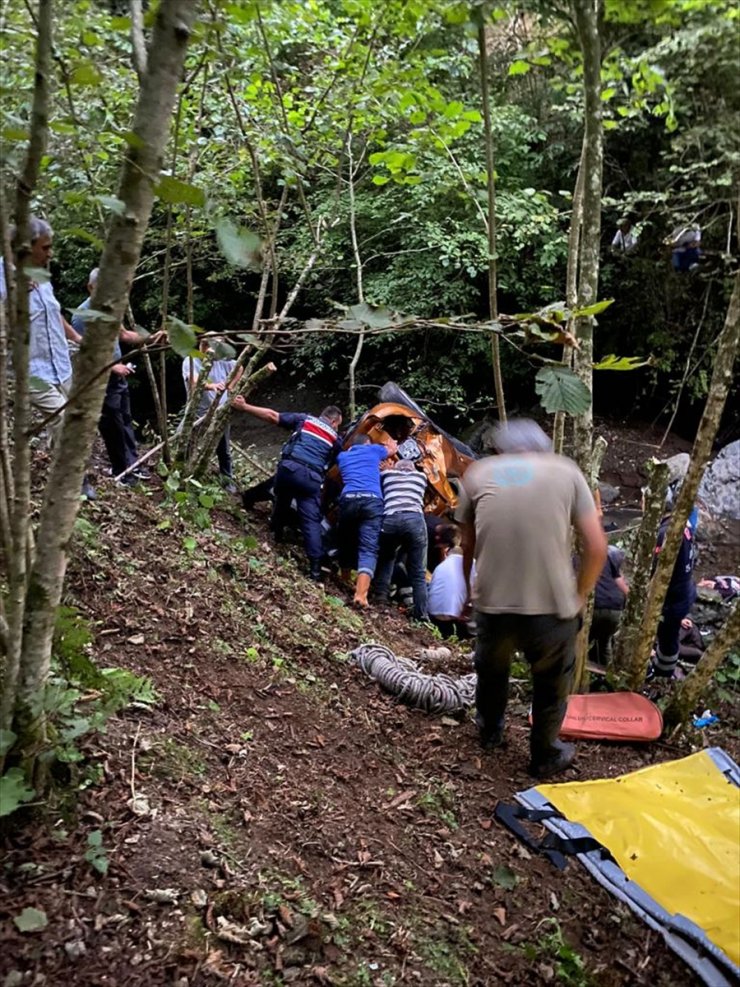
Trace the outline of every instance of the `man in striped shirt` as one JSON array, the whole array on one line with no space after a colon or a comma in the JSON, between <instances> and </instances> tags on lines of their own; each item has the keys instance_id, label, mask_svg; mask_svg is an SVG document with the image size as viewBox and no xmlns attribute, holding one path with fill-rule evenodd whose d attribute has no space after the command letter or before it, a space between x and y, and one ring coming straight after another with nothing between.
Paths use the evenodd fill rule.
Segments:
<instances>
[{"instance_id":1,"label":"man in striped shirt","mask_svg":"<svg viewBox=\"0 0 740 987\"><path fill-rule=\"evenodd\" d=\"M411 583L413 595L413 618L424 621L428 619L427 604L426 564L428 537L423 507L427 483L426 476L415 468L413 460L401 458L393 467L382 473L382 485L384 501L379 557L375 585L375 596L381 601L387 602L394 565L399 551L405 552L407 572Z\"/></svg>"}]
</instances>

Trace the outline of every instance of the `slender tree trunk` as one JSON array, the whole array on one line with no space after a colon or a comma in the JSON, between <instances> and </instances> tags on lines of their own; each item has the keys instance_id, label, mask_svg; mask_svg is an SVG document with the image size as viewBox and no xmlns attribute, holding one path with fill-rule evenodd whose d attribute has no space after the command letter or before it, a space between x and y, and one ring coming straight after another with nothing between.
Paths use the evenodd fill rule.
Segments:
<instances>
[{"instance_id":1,"label":"slender tree trunk","mask_svg":"<svg viewBox=\"0 0 740 987\"><path fill-rule=\"evenodd\" d=\"M678 554L687 520L693 507L701 480L712 450L733 377L733 370L740 345L740 271L735 275L732 293L723 329L719 338L708 396L693 446L689 468L679 491L653 579L650 584L641 624L629 662L629 683L632 688L639 688L644 681L650 652L663 604Z\"/></svg>"},{"instance_id":2,"label":"slender tree trunk","mask_svg":"<svg viewBox=\"0 0 740 987\"><path fill-rule=\"evenodd\" d=\"M349 177L350 231L356 271L357 298L359 303L364 303L363 268L356 228L355 175L351 140L351 134L347 140L347 148L349 167ZM365 332L363 327L359 331L356 347L349 366L349 420L354 422L356 414L356 384L355 375L364 344Z\"/></svg>"},{"instance_id":3,"label":"slender tree trunk","mask_svg":"<svg viewBox=\"0 0 740 987\"><path fill-rule=\"evenodd\" d=\"M478 28L478 46L481 95L483 109L486 161L488 208L487 224L488 240L488 290L489 316L492 322L498 321L497 278L497 241L494 145L491 116L485 24L481 23ZM505 422L507 418L500 355L500 341L498 332L491 332L492 363L496 400L500 422Z\"/></svg>"},{"instance_id":4,"label":"slender tree trunk","mask_svg":"<svg viewBox=\"0 0 740 987\"><path fill-rule=\"evenodd\" d=\"M158 7L151 42L152 57L140 91L133 128L137 140L126 152L118 192L125 209L113 218L101 260L99 277L91 301L91 307L106 314L89 324L81 346L74 377L72 393L42 505L36 555L27 590L20 669L14 724L23 756L31 755L43 723L34 705L47 680L56 610L60 599L67 562L67 549L80 504L79 489L96 431L107 379L98 371L109 360L126 306L133 274L139 258L154 199L154 186L161 167L176 91L198 6L194 0L169 0Z\"/></svg>"},{"instance_id":5,"label":"slender tree trunk","mask_svg":"<svg viewBox=\"0 0 740 987\"><path fill-rule=\"evenodd\" d=\"M590 630L593 616L594 604L594 594L591 593L583 617L583 623L576 640L576 659L574 677L574 692L588 692L590 678L587 666ZM598 479L604 455L608 446L607 440L600 435L595 441L591 465L591 473L588 479L591 489L595 492L598 486Z\"/></svg>"},{"instance_id":6,"label":"slender tree trunk","mask_svg":"<svg viewBox=\"0 0 740 987\"><path fill-rule=\"evenodd\" d=\"M736 602L725 623L691 673L677 687L663 715L666 726L680 725L687 721L712 677L729 653L731 647L737 647L740 640L740 602Z\"/></svg>"},{"instance_id":7,"label":"slender tree trunk","mask_svg":"<svg viewBox=\"0 0 740 987\"><path fill-rule=\"evenodd\" d=\"M10 521L10 555L8 559L8 598L7 639L0 705L0 729L11 729L21 676L23 631L27 608L26 591L30 526L30 458L29 427L31 421L29 359L30 333L29 300L29 280L25 272L31 250L29 219L31 199L37 182L41 160L47 144L52 42L52 0L40 0L36 24L37 34L34 93L31 115L31 134L24 169L17 186L15 209L16 230L15 245L16 276L14 324L12 328L12 349L15 378L13 439L13 497Z\"/></svg>"},{"instance_id":8,"label":"slender tree trunk","mask_svg":"<svg viewBox=\"0 0 740 987\"><path fill-rule=\"evenodd\" d=\"M597 301L599 277L601 215L601 202L603 179L603 139L601 85L601 64L602 56L600 30L601 0L573 0L573 8L583 58L584 132L582 159L583 175L583 210L578 291L578 307L585 307ZM593 317L576 319L576 335L580 348L573 353L574 369L587 386L589 391L593 391ZM593 437L593 410L591 405L587 411L576 417L574 424L574 451L576 460L585 474L589 476Z\"/></svg>"},{"instance_id":9,"label":"slender tree trunk","mask_svg":"<svg viewBox=\"0 0 740 987\"><path fill-rule=\"evenodd\" d=\"M651 461L646 464L648 486L645 496L645 509L632 551L633 571L629 592L616 640L611 672L619 685L626 677L631 660L638 646L637 642L642 614L649 587L654 550L664 505L669 476L667 464Z\"/></svg>"},{"instance_id":10,"label":"slender tree trunk","mask_svg":"<svg viewBox=\"0 0 740 987\"><path fill-rule=\"evenodd\" d=\"M584 159L585 149L582 145L574 188L570 227L569 231L566 279L566 304L570 311L576 310L578 299L578 283L581 237L583 217ZM562 454L564 445L566 415L564 411L557 411L554 417L553 428L553 445L555 453ZM573 347L563 346L562 363L571 366L573 358ZM568 323L568 331L575 335L575 320L571 317Z\"/></svg>"}]
</instances>

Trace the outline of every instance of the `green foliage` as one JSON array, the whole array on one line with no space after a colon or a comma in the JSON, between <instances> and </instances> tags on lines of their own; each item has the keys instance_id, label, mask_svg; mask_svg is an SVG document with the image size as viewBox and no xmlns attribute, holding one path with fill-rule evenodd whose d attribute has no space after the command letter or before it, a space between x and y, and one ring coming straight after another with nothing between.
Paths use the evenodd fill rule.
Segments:
<instances>
[{"instance_id":1,"label":"green foliage","mask_svg":"<svg viewBox=\"0 0 740 987\"><path fill-rule=\"evenodd\" d=\"M527 943L521 948L526 958L531 962L542 962L545 958L555 962L555 972L559 982L567 987L590 987L592 982L587 972L583 959L570 945L565 939L559 923L555 918L546 918L540 925L549 929L536 943Z\"/></svg>"},{"instance_id":2,"label":"green foliage","mask_svg":"<svg viewBox=\"0 0 740 987\"><path fill-rule=\"evenodd\" d=\"M102 837L102 832L99 830L94 830L87 835L87 849L84 855L84 859L99 873L103 875L107 874L109 866L109 861L106 848L103 846Z\"/></svg>"},{"instance_id":3,"label":"green foliage","mask_svg":"<svg viewBox=\"0 0 740 987\"><path fill-rule=\"evenodd\" d=\"M35 791L27 785L23 771L17 767L11 767L0 778L0 817L9 815L13 812L23 803L30 801L35 796Z\"/></svg>"},{"instance_id":4,"label":"green foliage","mask_svg":"<svg viewBox=\"0 0 740 987\"><path fill-rule=\"evenodd\" d=\"M176 467L169 469L163 466L159 470L165 476L164 489L168 499L173 505L178 515L189 524L196 526L199 530L207 530L212 526L211 510L223 505L227 498L222 487L215 483L202 482L191 476L183 476L180 470ZM187 551L193 551L197 546L197 541L189 535L182 542Z\"/></svg>"},{"instance_id":5,"label":"green foliage","mask_svg":"<svg viewBox=\"0 0 740 987\"><path fill-rule=\"evenodd\" d=\"M548 364L538 371L535 382L535 389L541 400L542 405L548 413L554 413L560 411L573 415L581 414L589 408L591 403L591 395L589 390L582 380L569 368L561 364Z\"/></svg>"},{"instance_id":6,"label":"green foliage","mask_svg":"<svg viewBox=\"0 0 740 987\"><path fill-rule=\"evenodd\" d=\"M48 919L46 913L42 910L31 907L25 907L19 915L14 918L13 922L17 929L23 933L39 931L45 928L48 924Z\"/></svg>"}]
</instances>

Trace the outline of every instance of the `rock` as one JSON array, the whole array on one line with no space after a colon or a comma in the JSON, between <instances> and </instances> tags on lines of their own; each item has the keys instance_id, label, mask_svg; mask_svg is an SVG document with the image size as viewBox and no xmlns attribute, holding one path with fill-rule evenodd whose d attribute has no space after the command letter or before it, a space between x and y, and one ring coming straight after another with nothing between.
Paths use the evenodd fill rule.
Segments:
<instances>
[{"instance_id":1,"label":"rock","mask_svg":"<svg viewBox=\"0 0 740 987\"><path fill-rule=\"evenodd\" d=\"M668 482L669 488L675 484L682 482L686 475L690 464L690 455L687 453L679 453L663 461L669 468L669 475Z\"/></svg>"},{"instance_id":2,"label":"rock","mask_svg":"<svg viewBox=\"0 0 740 987\"><path fill-rule=\"evenodd\" d=\"M740 439L725 446L705 471L699 490L699 498L708 511L715 515L740 520Z\"/></svg>"},{"instance_id":3,"label":"rock","mask_svg":"<svg viewBox=\"0 0 740 987\"><path fill-rule=\"evenodd\" d=\"M598 487L602 504L610 504L617 500L621 493L620 487L603 482L599 482Z\"/></svg>"},{"instance_id":4,"label":"rock","mask_svg":"<svg viewBox=\"0 0 740 987\"><path fill-rule=\"evenodd\" d=\"M21 987L24 980L24 974L18 970L11 970L6 976L3 982L3 987Z\"/></svg>"},{"instance_id":5,"label":"rock","mask_svg":"<svg viewBox=\"0 0 740 987\"><path fill-rule=\"evenodd\" d=\"M86 955L87 949L83 940L74 940L64 944L65 951L69 959L74 962L77 961Z\"/></svg>"}]
</instances>

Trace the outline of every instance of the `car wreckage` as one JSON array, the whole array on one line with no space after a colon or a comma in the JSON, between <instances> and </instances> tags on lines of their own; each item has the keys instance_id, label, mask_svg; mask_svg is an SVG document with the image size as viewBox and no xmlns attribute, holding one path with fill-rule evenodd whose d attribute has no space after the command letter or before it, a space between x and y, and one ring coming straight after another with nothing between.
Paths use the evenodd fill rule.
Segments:
<instances>
[{"instance_id":1,"label":"car wreckage","mask_svg":"<svg viewBox=\"0 0 740 987\"><path fill-rule=\"evenodd\" d=\"M342 438L344 449L348 448L355 435L367 434L373 442L380 443L385 435L389 435L400 444L411 440L419 449L414 457L427 477L428 483L425 499L425 511L430 514L443 515L456 507L457 496L454 484L478 456L471 448L439 427L399 385L389 381L378 392L379 401L348 427ZM336 464L330 469L325 483L324 504L330 517L341 490L341 478ZM245 491L242 496L244 507L250 509L258 502L272 499L274 481L273 477Z\"/></svg>"}]
</instances>

